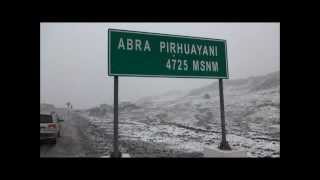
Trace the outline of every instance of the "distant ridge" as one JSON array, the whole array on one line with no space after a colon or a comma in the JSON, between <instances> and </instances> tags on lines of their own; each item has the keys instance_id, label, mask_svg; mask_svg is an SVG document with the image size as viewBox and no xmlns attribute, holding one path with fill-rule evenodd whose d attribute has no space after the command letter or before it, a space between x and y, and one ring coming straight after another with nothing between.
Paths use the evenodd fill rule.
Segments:
<instances>
[{"instance_id":1,"label":"distant ridge","mask_svg":"<svg viewBox=\"0 0 320 180\"><path fill-rule=\"evenodd\" d=\"M230 87L232 87L240 89L245 89L250 92L251 91L256 91L273 88L274 87L280 86L280 71L274 71L276 72L269 73L265 75L255 76L241 79L229 80L231 79L225 80L224 81L224 86L225 88ZM214 89L218 89L218 81L206 86L202 87L192 90L187 94L191 96L201 94L209 91L209 92L213 90Z\"/></svg>"}]
</instances>

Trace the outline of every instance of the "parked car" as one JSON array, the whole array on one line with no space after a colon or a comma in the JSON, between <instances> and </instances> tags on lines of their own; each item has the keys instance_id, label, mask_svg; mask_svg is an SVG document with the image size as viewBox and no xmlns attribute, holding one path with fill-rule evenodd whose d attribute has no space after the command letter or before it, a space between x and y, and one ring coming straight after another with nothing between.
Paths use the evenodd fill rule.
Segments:
<instances>
[{"instance_id":1,"label":"parked car","mask_svg":"<svg viewBox=\"0 0 320 180\"><path fill-rule=\"evenodd\" d=\"M40 113L40 141L47 140L54 143L54 145L57 141L57 138L60 137L61 133L61 123L63 120L64 119L60 119L58 115L54 112L52 113Z\"/></svg>"}]
</instances>

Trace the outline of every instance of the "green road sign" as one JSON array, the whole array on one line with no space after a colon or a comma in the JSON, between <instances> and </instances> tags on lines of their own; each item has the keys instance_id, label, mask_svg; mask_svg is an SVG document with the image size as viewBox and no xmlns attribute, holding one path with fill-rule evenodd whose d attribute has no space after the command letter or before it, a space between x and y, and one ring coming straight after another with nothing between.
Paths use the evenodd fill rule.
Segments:
<instances>
[{"instance_id":1,"label":"green road sign","mask_svg":"<svg viewBox=\"0 0 320 180\"><path fill-rule=\"evenodd\" d=\"M201 78L219 78L228 79L227 46L225 40L214 39L195 37L182 36L163 34L132 31L112 29L108 29L108 76L130 76L163 77Z\"/></svg>"}]
</instances>

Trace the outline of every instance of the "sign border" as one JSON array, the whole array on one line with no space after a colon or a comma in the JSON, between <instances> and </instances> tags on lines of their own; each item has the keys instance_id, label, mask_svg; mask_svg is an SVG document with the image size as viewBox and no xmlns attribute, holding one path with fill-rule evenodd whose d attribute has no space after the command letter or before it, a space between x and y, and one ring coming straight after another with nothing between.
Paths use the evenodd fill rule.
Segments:
<instances>
[{"instance_id":1,"label":"sign border","mask_svg":"<svg viewBox=\"0 0 320 180\"><path fill-rule=\"evenodd\" d=\"M178 35L167 34L157 33L138 31L126 30L120 29L108 28L108 72L107 76L117 76L136 77L150 77L177 78L194 78L213 79L229 79L228 59L227 48L227 44L226 40L220 39L207 38L190 36ZM226 77L208 76L185 76L167 75L149 75L129 74L117 74L111 73L111 66L110 62L111 58L110 59L111 49L111 45L110 47L111 41L111 32L117 32L136 33L141 34L165 36L174 37L187 38L204 40L208 40L223 41L225 45L226 66Z\"/></svg>"}]
</instances>

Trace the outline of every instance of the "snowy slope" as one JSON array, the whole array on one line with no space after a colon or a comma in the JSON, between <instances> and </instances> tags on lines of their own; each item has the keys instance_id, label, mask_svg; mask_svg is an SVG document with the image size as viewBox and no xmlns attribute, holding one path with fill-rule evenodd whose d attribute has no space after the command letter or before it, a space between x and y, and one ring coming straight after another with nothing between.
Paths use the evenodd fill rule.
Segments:
<instances>
[{"instance_id":1,"label":"snowy slope","mask_svg":"<svg viewBox=\"0 0 320 180\"><path fill-rule=\"evenodd\" d=\"M186 93L178 92L171 92L154 97L148 97L132 103L127 102L127 108L122 107L119 113L120 133L120 139L154 143L160 143L165 144L167 148L177 149L189 152L202 152L203 145L213 145L218 146L220 139L220 119L219 98L217 82L208 86L199 88ZM246 150L249 157L280 157L280 72L274 72L264 76L252 77L246 79L232 80L224 80L224 86L227 138L233 149ZM90 121L96 128L102 128L106 132L112 133L112 128L113 112L105 111L105 116L101 117L93 117L89 115Z\"/></svg>"}]
</instances>

